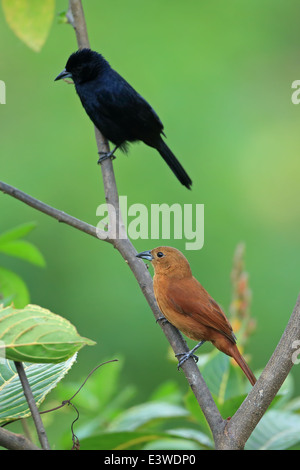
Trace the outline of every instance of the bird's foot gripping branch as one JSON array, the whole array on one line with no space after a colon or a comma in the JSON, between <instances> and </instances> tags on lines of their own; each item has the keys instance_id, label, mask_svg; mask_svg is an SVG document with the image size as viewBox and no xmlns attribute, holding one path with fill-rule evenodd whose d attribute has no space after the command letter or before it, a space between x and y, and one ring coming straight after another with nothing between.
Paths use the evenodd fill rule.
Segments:
<instances>
[{"instance_id":1,"label":"bird's foot gripping branch","mask_svg":"<svg viewBox=\"0 0 300 470\"><path fill-rule=\"evenodd\" d=\"M166 319L188 337L199 342L196 349L205 341L209 341L222 352L234 358L252 385L256 384L256 378L237 348L235 335L229 322L221 308L193 276L188 261L180 251L171 247L159 247L152 250L139 253L137 257L151 261L155 271L153 284L155 296L160 309ZM185 354L179 363L180 368L188 358L193 356L193 350Z\"/></svg>"}]
</instances>

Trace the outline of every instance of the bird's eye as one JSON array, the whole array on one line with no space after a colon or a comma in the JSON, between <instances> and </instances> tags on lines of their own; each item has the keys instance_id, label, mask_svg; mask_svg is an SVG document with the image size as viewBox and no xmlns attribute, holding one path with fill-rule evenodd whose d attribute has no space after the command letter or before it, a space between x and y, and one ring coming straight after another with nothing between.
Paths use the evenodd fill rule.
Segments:
<instances>
[{"instance_id":1,"label":"bird's eye","mask_svg":"<svg viewBox=\"0 0 300 470\"><path fill-rule=\"evenodd\" d=\"M157 255L157 257L161 258L165 255L161 252L158 252Z\"/></svg>"}]
</instances>

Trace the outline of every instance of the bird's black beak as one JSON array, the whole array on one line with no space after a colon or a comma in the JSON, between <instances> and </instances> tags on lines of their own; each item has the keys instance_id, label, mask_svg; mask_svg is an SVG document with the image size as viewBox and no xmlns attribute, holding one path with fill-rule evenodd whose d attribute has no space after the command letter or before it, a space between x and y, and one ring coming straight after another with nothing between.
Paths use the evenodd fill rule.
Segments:
<instances>
[{"instance_id":1,"label":"bird's black beak","mask_svg":"<svg viewBox=\"0 0 300 470\"><path fill-rule=\"evenodd\" d=\"M137 254L136 257L147 260L152 261L153 259L153 257L151 253L151 250L147 251L145 251Z\"/></svg>"},{"instance_id":2,"label":"bird's black beak","mask_svg":"<svg viewBox=\"0 0 300 470\"><path fill-rule=\"evenodd\" d=\"M55 78L54 82L55 81L56 81L66 78L72 78L72 74L65 69Z\"/></svg>"}]
</instances>

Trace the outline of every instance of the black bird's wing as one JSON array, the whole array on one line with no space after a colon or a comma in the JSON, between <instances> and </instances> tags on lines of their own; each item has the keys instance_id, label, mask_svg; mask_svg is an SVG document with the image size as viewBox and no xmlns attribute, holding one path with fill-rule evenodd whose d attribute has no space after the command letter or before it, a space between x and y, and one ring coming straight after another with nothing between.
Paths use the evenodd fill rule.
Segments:
<instances>
[{"instance_id":1,"label":"black bird's wing","mask_svg":"<svg viewBox=\"0 0 300 470\"><path fill-rule=\"evenodd\" d=\"M140 139L149 145L153 146L153 142L157 143L163 130L163 124L154 110L144 98L139 94L116 72L111 70L114 74L105 77L105 81L94 90L97 103L95 103L93 115L98 117L99 128L105 136L115 144L126 141L132 142Z\"/></svg>"},{"instance_id":2,"label":"black bird's wing","mask_svg":"<svg viewBox=\"0 0 300 470\"><path fill-rule=\"evenodd\" d=\"M126 151L126 142L142 141L149 146L157 149L160 154L183 185L190 189L192 181L180 163L163 140L161 136L163 134L163 124L154 110L144 98L125 80L115 71L110 68L103 74L92 80L81 83L75 83L77 92L87 113L94 124L107 139L117 146Z\"/></svg>"}]
</instances>

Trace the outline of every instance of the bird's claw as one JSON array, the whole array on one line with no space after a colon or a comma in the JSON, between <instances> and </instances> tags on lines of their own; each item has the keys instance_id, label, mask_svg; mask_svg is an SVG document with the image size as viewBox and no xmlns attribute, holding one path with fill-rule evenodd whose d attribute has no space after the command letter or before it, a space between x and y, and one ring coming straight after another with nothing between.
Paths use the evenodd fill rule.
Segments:
<instances>
[{"instance_id":1,"label":"bird's claw","mask_svg":"<svg viewBox=\"0 0 300 470\"><path fill-rule=\"evenodd\" d=\"M184 353L179 353L175 355L176 357L179 356L183 356L179 361L177 367L178 371L179 370L185 361L191 357L195 360L196 364L198 362L199 358L191 351Z\"/></svg>"},{"instance_id":2,"label":"bird's claw","mask_svg":"<svg viewBox=\"0 0 300 470\"><path fill-rule=\"evenodd\" d=\"M109 158L113 159L117 158L114 155L115 148L113 151L107 152L103 152L99 151L98 153L100 156L97 163L100 164L105 160Z\"/></svg>"},{"instance_id":3,"label":"bird's claw","mask_svg":"<svg viewBox=\"0 0 300 470\"><path fill-rule=\"evenodd\" d=\"M169 322L168 321L164 316L161 316L156 319L156 323L161 322L161 324L165 324Z\"/></svg>"}]
</instances>

